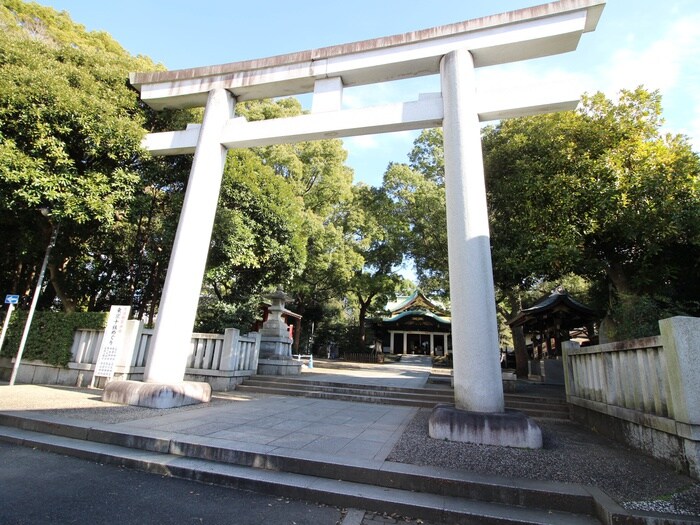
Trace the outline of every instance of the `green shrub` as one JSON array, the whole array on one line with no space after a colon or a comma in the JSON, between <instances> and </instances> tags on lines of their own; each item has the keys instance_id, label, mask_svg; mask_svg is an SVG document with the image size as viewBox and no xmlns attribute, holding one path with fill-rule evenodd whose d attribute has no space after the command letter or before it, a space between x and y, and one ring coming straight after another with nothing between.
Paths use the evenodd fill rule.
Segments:
<instances>
[{"instance_id":1,"label":"green shrub","mask_svg":"<svg viewBox=\"0 0 700 525\"><path fill-rule=\"evenodd\" d=\"M100 312L60 312L41 311L35 312L28 337L26 342L22 360L40 360L48 364L66 366L70 359L74 333L76 329L103 329L106 325L108 313ZM24 311L14 311L12 316L0 355L8 357L16 356L26 321L28 312Z\"/></svg>"},{"instance_id":2,"label":"green shrub","mask_svg":"<svg viewBox=\"0 0 700 525\"><path fill-rule=\"evenodd\" d=\"M207 333L224 333L225 329L234 327L240 329L242 333L247 333L251 328L257 317L262 317L262 312L260 309L258 299L252 299L244 303L237 303L235 304L210 298L204 298L200 300L194 327L194 332Z\"/></svg>"}]
</instances>

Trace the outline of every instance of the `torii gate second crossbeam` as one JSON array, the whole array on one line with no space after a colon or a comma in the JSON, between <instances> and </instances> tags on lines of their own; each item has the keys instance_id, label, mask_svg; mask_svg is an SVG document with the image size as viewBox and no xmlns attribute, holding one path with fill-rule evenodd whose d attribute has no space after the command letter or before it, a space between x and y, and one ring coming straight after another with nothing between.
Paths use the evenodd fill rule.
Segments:
<instances>
[{"instance_id":1,"label":"torii gate second crossbeam","mask_svg":"<svg viewBox=\"0 0 700 525\"><path fill-rule=\"evenodd\" d=\"M455 408L433 414L430 435L451 439L518 446L541 447L540 429L528 422L511 423L504 407L498 348L498 339L479 122L576 108L579 94L554 93L546 86L528 89L513 85L499 93L479 94L475 79L475 68L574 51L583 33L595 30L605 0L563 0L543 5L410 33L256 60L182 70L131 74L130 82L141 94L142 100L156 109L206 106L202 125L189 125L186 130L148 134L144 144L154 155L195 154L159 310L154 338L143 383L180 389L184 378L186 352L196 314L227 149L443 126L444 133L449 261L452 308ZM414 101L357 109L342 109L343 88L433 74L440 74L442 92L420 96ZM236 101L298 95L313 92L311 114L251 123L233 113ZM138 397L131 392L131 403L139 404ZM510 430L496 432L502 425ZM445 426L453 429L443 436Z\"/></svg>"}]
</instances>

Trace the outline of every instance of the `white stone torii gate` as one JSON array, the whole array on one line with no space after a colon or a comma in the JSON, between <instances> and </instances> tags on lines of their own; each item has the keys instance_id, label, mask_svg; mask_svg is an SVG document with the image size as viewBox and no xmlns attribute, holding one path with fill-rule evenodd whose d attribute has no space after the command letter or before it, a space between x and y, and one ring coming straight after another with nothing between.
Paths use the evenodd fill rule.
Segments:
<instances>
[{"instance_id":1,"label":"white stone torii gate","mask_svg":"<svg viewBox=\"0 0 700 525\"><path fill-rule=\"evenodd\" d=\"M155 109L206 106L202 124L189 124L186 130L148 134L144 146L155 155L194 153L194 159L165 283L143 385L181 385L184 377L186 352L196 314L227 149L443 126L444 133L449 261L453 327L455 402L458 410L479 413L504 413L490 248L479 122L576 108L579 94L551 93L547 86L528 90L512 85L498 93L481 93L476 90L475 68L574 51L583 32L594 31L606 0L561 0L561 1L416 32L249 61L182 70L131 74L130 83L140 92L142 100ZM421 95L414 101L357 109L342 109L343 88L439 73L442 93ZM311 114L251 123L233 113L236 101L298 95L313 92Z\"/></svg>"}]
</instances>

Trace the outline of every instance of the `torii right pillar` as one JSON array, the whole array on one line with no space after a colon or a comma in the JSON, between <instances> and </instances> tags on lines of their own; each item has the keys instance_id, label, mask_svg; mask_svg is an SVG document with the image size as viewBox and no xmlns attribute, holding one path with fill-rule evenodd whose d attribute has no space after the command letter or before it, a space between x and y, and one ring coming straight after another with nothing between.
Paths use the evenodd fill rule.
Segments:
<instances>
[{"instance_id":1,"label":"torii right pillar","mask_svg":"<svg viewBox=\"0 0 700 525\"><path fill-rule=\"evenodd\" d=\"M443 57L441 64L441 78L444 116L443 120L449 263L453 350L455 405L437 405L430 418L429 433L432 438L475 443L528 448L542 448L541 430L531 419L519 412L505 411L500 361L487 206L479 121L477 110L474 62L470 52L465 49L451 52Z\"/></svg>"}]
</instances>

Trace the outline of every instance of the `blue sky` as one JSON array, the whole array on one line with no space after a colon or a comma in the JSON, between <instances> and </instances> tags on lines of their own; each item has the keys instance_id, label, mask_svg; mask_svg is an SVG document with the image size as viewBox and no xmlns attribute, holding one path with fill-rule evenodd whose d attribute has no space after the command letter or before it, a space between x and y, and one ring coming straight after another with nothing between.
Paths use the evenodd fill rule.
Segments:
<instances>
[{"instance_id":1,"label":"blue sky","mask_svg":"<svg viewBox=\"0 0 700 525\"><path fill-rule=\"evenodd\" d=\"M417 30L544 3L536 0L359 0L344 2L323 0L235 2L215 0L38 0L40 4L68 12L73 20L92 30L105 30L131 53L147 55L171 70L257 58ZM608 0L596 32L584 34L577 51L559 56L479 70L479 85L530 84L544 80L578 86L580 92L602 91L612 97L622 88L632 89L642 84L649 88L662 90L666 131L689 135L696 151L700 149L700 3L696 0ZM405 162L417 132L350 138L344 141L349 154L348 163L355 171L355 179L378 185L389 162ZM379 86L346 90L343 103L350 107L413 100L421 92L438 91L438 78L429 77Z\"/></svg>"}]
</instances>

